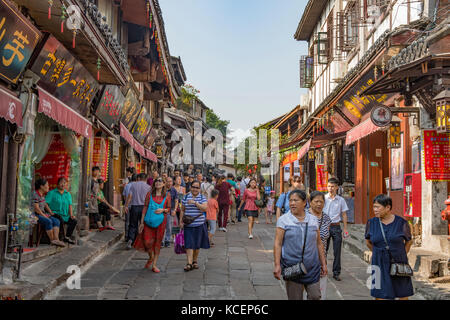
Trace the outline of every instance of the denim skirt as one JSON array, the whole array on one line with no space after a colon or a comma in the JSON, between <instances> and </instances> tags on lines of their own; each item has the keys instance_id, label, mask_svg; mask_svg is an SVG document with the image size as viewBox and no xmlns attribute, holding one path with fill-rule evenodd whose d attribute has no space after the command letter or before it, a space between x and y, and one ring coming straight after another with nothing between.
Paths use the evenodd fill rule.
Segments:
<instances>
[{"instance_id":1,"label":"denim skirt","mask_svg":"<svg viewBox=\"0 0 450 320\"><path fill-rule=\"evenodd\" d=\"M208 235L207 224L206 222L200 226L194 227L187 227L189 226L184 227L185 249L191 249L195 250L202 249L209 249L210 245Z\"/></svg>"}]
</instances>

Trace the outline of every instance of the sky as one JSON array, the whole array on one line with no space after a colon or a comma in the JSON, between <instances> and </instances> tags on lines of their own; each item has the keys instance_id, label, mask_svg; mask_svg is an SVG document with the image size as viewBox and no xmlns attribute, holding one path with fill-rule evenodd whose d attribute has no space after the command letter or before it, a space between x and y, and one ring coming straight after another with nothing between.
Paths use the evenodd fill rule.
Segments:
<instances>
[{"instance_id":1,"label":"sky","mask_svg":"<svg viewBox=\"0 0 450 320\"><path fill-rule=\"evenodd\" d=\"M293 37L308 0L159 0L163 15L171 56L180 56L187 76L187 82L200 91L199 98L222 119L231 121L230 127L234 132L233 137L244 138L250 129L280 116L291 110L299 104L301 94L306 92L299 88L299 57L307 53L307 43L295 41Z\"/></svg>"}]
</instances>

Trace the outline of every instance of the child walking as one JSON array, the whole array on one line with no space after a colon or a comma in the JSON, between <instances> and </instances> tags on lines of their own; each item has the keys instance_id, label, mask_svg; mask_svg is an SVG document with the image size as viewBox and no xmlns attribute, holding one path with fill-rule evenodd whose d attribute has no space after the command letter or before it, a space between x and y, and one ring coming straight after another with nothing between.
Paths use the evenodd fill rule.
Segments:
<instances>
[{"instance_id":1,"label":"child walking","mask_svg":"<svg viewBox=\"0 0 450 320\"><path fill-rule=\"evenodd\" d=\"M272 217L274 212L275 196L275 191L271 191L268 201L267 205L266 224L269 224L268 220L269 220L270 217L270 224L274 223L272 221Z\"/></svg>"},{"instance_id":2,"label":"child walking","mask_svg":"<svg viewBox=\"0 0 450 320\"><path fill-rule=\"evenodd\" d=\"M214 247L214 244L212 240L216 230L217 216L217 215L219 208L218 200L219 192L216 188L211 191L211 197L208 201L207 208L207 221L209 229L209 233L208 233L210 245L212 247Z\"/></svg>"}]
</instances>

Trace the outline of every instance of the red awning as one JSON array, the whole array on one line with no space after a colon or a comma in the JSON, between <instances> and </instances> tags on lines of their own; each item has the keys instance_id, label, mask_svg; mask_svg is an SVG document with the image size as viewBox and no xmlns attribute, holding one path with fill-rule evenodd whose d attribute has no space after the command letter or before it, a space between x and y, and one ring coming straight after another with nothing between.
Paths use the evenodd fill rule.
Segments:
<instances>
[{"instance_id":1,"label":"red awning","mask_svg":"<svg viewBox=\"0 0 450 320\"><path fill-rule=\"evenodd\" d=\"M312 139L309 139L301 148L298 152L298 159L300 159L300 160L306 155L310 148L312 141Z\"/></svg>"},{"instance_id":2,"label":"red awning","mask_svg":"<svg viewBox=\"0 0 450 320\"><path fill-rule=\"evenodd\" d=\"M294 152L290 154L284 158L283 162L283 166L286 166L287 164L295 162L297 159L298 161L297 152Z\"/></svg>"},{"instance_id":3,"label":"red awning","mask_svg":"<svg viewBox=\"0 0 450 320\"><path fill-rule=\"evenodd\" d=\"M370 118L369 118L362 122L347 133L346 140L346 145L349 145L375 132L384 128L376 126L372 121Z\"/></svg>"},{"instance_id":4,"label":"red awning","mask_svg":"<svg viewBox=\"0 0 450 320\"><path fill-rule=\"evenodd\" d=\"M120 124L120 135L129 143L131 147L139 153L142 157L146 157L146 151L144 147L136 140L125 126L121 123Z\"/></svg>"},{"instance_id":5,"label":"red awning","mask_svg":"<svg viewBox=\"0 0 450 320\"><path fill-rule=\"evenodd\" d=\"M39 105L38 112L44 113L44 114L53 119L64 126L85 137L86 138L91 138L93 134L92 123L88 120L83 117L75 111L53 96L38 86L39 100Z\"/></svg>"},{"instance_id":6,"label":"red awning","mask_svg":"<svg viewBox=\"0 0 450 320\"><path fill-rule=\"evenodd\" d=\"M156 155L152 152L150 150L146 149L146 158L156 163L157 163L158 160Z\"/></svg>"},{"instance_id":7,"label":"red awning","mask_svg":"<svg viewBox=\"0 0 450 320\"><path fill-rule=\"evenodd\" d=\"M23 123L22 114L22 102L16 97L5 89L0 88L0 116L10 122L22 127Z\"/></svg>"}]
</instances>

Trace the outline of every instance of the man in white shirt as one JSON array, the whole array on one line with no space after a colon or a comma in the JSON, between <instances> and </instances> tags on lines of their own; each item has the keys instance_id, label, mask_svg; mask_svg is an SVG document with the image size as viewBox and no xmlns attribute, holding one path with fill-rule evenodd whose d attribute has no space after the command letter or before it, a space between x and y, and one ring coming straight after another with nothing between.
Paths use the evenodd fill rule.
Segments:
<instances>
[{"instance_id":1,"label":"man in white shirt","mask_svg":"<svg viewBox=\"0 0 450 320\"><path fill-rule=\"evenodd\" d=\"M335 178L329 179L327 188L329 193L325 197L325 203L324 212L331 218L332 222L330 229L330 237L327 242L327 248L329 248L330 240L332 237L333 241L334 262L333 263L333 278L337 281L341 281L340 275L341 271L341 259L342 237L342 230L340 224L342 220L344 227L344 237L348 237L347 224L347 212L349 210L345 200L340 196L336 194L339 188L339 181Z\"/></svg>"}]
</instances>

